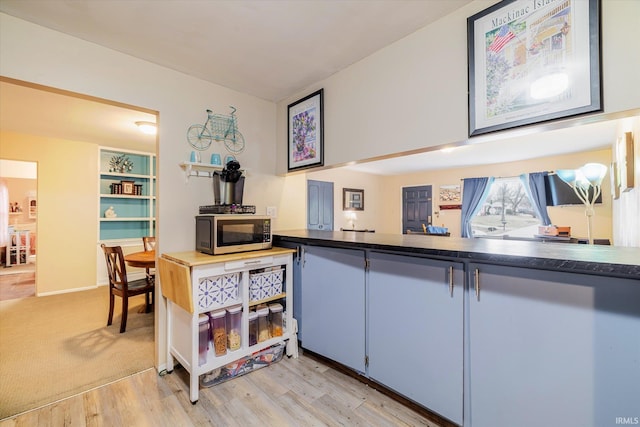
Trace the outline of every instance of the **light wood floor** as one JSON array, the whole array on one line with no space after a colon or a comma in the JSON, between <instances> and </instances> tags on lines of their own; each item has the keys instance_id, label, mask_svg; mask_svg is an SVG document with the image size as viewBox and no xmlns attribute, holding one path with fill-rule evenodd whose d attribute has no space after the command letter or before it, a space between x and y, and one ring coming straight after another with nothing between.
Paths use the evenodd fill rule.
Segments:
<instances>
[{"instance_id":1,"label":"light wood floor","mask_svg":"<svg viewBox=\"0 0 640 427\"><path fill-rule=\"evenodd\" d=\"M35 295L35 271L21 271L14 267L8 267L5 271L4 267L1 275L0 273L0 301L27 297ZM11 269L16 269L17 272L12 272Z\"/></svg>"},{"instance_id":2,"label":"light wood floor","mask_svg":"<svg viewBox=\"0 0 640 427\"><path fill-rule=\"evenodd\" d=\"M441 426L361 382L303 354L297 359L284 359L277 363L210 388L201 388L198 402L194 406L189 402L188 379L185 369L178 368L171 374L160 376L152 369L111 384L0 422L0 427L19 426L214 426L296 426L420 426L437 427Z\"/></svg>"}]
</instances>

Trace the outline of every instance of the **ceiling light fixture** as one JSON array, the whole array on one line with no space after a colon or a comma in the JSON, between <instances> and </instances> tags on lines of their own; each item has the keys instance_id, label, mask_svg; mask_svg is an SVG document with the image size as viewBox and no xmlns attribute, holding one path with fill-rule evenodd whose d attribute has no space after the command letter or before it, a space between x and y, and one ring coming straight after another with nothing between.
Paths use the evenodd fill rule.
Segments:
<instances>
[{"instance_id":1,"label":"ceiling light fixture","mask_svg":"<svg viewBox=\"0 0 640 427\"><path fill-rule=\"evenodd\" d=\"M157 130L156 125L155 123L147 121L138 121L134 123L138 126L138 127L140 131L146 134L153 135L155 135Z\"/></svg>"}]
</instances>

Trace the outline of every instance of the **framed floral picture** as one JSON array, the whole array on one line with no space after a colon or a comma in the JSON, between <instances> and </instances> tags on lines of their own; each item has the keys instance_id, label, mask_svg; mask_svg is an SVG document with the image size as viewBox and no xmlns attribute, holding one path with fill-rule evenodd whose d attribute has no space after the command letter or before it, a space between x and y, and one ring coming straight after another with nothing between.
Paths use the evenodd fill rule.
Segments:
<instances>
[{"instance_id":1,"label":"framed floral picture","mask_svg":"<svg viewBox=\"0 0 640 427\"><path fill-rule=\"evenodd\" d=\"M468 18L469 135L471 136L588 113L602 111L602 95L600 55L600 0L564 0L560 1L504 0Z\"/></svg>"},{"instance_id":2,"label":"framed floral picture","mask_svg":"<svg viewBox=\"0 0 640 427\"><path fill-rule=\"evenodd\" d=\"M324 165L323 114L323 88L289 105L288 106L288 145L287 149L288 157L288 171L303 169L320 166Z\"/></svg>"}]
</instances>

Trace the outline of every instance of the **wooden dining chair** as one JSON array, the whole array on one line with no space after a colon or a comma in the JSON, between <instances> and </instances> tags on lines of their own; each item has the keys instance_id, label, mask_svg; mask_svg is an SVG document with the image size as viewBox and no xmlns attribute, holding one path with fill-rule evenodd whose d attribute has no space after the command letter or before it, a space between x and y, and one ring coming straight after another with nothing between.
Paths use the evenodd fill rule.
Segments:
<instances>
[{"instance_id":1,"label":"wooden dining chair","mask_svg":"<svg viewBox=\"0 0 640 427\"><path fill-rule=\"evenodd\" d=\"M110 302L107 326L112 324L115 300L115 296L122 297L122 309L120 333L125 332L128 312L128 303L129 297L145 294L145 312L150 313L153 301L154 281L143 279L129 281L127 277L126 266L121 246L113 246L111 247L101 244L105 256L109 280L109 294Z\"/></svg>"},{"instance_id":2,"label":"wooden dining chair","mask_svg":"<svg viewBox=\"0 0 640 427\"><path fill-rule=\"evenodd\" d=\"M144 251L151 251L155 249L156 239L154 236L145 236L143 237L142 238Z\"/></svg>"},{"instance_id":3,"label":"wooden dining chair","mask_svg":"<svg viewBox=\"0 0 640 427\"><path fill-rule=\"evenodd\" d=\"M156 239L154 236L144 236L143 238L142 236L143 246L143 250L146 251L151 251L155 249ZM155 281L155 269L146 268L146 274L147 280L151 281Z\"/></svg>"}]
</instances>

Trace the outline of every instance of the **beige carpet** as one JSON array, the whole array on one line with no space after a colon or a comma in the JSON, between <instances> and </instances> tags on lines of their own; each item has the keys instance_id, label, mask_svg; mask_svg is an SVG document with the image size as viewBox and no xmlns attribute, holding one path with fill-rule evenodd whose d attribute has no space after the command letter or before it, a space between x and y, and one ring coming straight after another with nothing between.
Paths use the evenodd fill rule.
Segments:
<instances>
[{"instance_id":1,"label":"beige carpet","mask_svg":"<svg viewBox=\"0 0 640 427\"><path fill-rule=\"evenodd\" d=\"M141 371L153 366L154 347L153 340L153 314L138 313L138 309L144 304L144 295L131 298L126 333L119 334L121 305L121 299L116 297L113 325L106 327L108 308L108 291L106 286L91 290L43 297L33 297L0 302L0 420Z\"/></svg>"}]
</instances>

